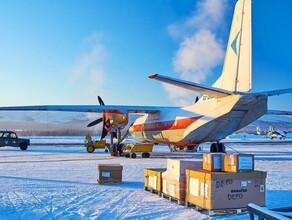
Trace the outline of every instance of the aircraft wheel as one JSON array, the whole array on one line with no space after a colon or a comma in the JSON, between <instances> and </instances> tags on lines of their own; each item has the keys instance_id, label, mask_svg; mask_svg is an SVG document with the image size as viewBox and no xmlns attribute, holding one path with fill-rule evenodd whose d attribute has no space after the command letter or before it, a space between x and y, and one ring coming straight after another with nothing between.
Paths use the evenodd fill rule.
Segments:
<instances>
[{"instance_id":1,"label":"aircraft wheel","mask_svg":"<svg viewBox=\"0 0 292 220\"><path fill-rule=\"evenodd\" d=\"M218 147L217 143L212 143L210 147L210 151L211 153L218 152Z\"/></svg>"},{"instance_id":2,"label":"aircraft wheel","mask_svg":"<svg viewBox=\"0 0 292 220\"><path fill-rule=\"evenodd\" d=\"M226 153L226 149L224 144L223 143L219 143L218 146L218 152L225 153Z\"/></svg>"},{"instance_id":3,"label":"aircraft wheel","mask_svg":"<svg viewBox=\"0 0 292 220\"><path fill-rule=\"evenodd\" d=\"M26 143L22 143L20 146L21 151L22 150L26 150L28 147Z\"/></svg>"},{"instance_id":4,"label":"aircraft wheel","mask_svg":"<svg viewBox=\"0 0 292 220\"><path fill-rule=\"evenodd\" d=\"M94 147L90 146L89 146L86 148L88 153L93 153L94 151Z\"/></svg>"},{"instance_id":5,"label":"aircraft wheel","mask_svg":"<svg viewBox=\"0 0 292 220\"><path fill-rule=\"evenodd\" d=\"M131 158L136 158L137 157L136 153L132 153L131 156Z\"/></svg>"},{"instance_id":6,"label":"aircraft wheel","mask_svg":"<svg viewBox=\"0 0 292 220\"><path fill-rule=\"evenodd\" d=\"M195 148L195 146L187 146L187 150L189 151L193 151Z\"/></svg>"}]
</instances>

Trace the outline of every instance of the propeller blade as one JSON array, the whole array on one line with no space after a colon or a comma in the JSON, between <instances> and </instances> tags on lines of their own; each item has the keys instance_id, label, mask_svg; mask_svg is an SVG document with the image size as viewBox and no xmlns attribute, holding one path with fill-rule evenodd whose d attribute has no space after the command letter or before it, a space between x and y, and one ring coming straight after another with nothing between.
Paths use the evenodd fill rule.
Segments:
<instances>
[{"instance_id":1,"label":"propeller blade","mask_svg":"<svg viewBox=\"0 0 292 220\"><path fill-rule=\"evenodd\" d=\"M103 121L103 119L101 118L98 119L93 121L87 125L87 127L91 127L98 124L99 123Z\"/></svg>"},{"instance_id":2,"label":"propeller blade","mask_svg":"<svg viewBox=\"0 0 292 220\"><path fill-rule=\"evenodd\" d=\"M101 139L105 138L107 136L108 132L104 127L102 131Z\"/></svg>"},{"instance_id":3,"label":"propeller blade","mask_svg":"<svg viewBox=\"0 0 292 220\"><path fill-rule=\"evenodd\" d=\"M98 97L97 97L100 104L101 105L105 105L103 101L99 95Z\"/></svg>"}]
</instances>

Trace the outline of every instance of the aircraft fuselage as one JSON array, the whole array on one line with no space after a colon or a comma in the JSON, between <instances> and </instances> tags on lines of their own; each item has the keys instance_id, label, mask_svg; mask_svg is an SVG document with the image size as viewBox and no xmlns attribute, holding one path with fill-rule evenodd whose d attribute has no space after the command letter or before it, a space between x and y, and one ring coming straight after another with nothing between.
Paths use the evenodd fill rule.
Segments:
<instances>
[{"instance_id":1,"label":"aircraft fuselage","mask_svg":"<svg viewBox=\"0 0 292 220\"><path fill-rule=\"evenodd\" d=\"M193 105L181 108L173 108L171 111L145 115L136 120L129 130L133 138L143 142L166 143L178 146L192 146L204 142L210 142L218 141L249 124L263 115L267 112L267 95L230 95L230 96L219 98L212 98L201 100Z\"/></svg>"}]
</instances>

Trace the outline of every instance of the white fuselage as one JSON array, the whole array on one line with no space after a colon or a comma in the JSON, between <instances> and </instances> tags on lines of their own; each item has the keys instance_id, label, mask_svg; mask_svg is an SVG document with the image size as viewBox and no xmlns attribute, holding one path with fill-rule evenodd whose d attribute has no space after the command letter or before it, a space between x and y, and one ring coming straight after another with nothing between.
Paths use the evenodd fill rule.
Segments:
<instances>
[{"instance_id":1,"label":"white fuselage","mask_svg":"<svg viewBox=\"0 0 292 220\"><path fill-rule=\"evenodd\" d=\"M190 146L209 141L218 141L229 135L252 122L267 112L267 96L263 95L230 95L230 96L219 98L201 98L200 101L193 105L181 108L173 108L173 110L166 112L161 112L155 115L151 114L138 118L130 128L130 132L135 139L146 142L165 143L172 144L178 146Z\"/></svg>"}]
</instances>

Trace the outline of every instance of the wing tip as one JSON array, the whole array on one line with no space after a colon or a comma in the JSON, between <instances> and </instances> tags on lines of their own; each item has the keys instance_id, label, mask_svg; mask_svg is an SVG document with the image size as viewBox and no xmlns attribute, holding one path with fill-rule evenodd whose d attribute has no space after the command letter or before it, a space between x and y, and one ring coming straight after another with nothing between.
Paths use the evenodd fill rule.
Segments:
<instances>
[{"instance_id":1,"label":"wing tip","mask_svg":"<svg viewBox=\"0 0 292 220\"><path fill-rule=\"evenodd\" d=\"M153 79L157 77L159 75L157 73L152 73L154 74L150 74L148 77L148 78Z\"/></svg>"}]
</instances>

